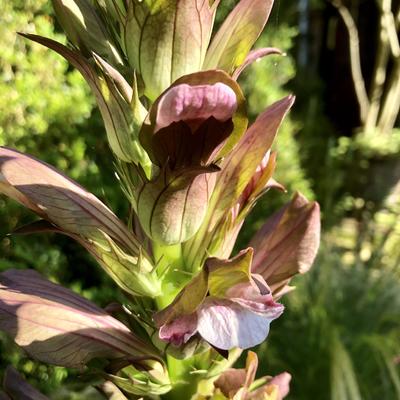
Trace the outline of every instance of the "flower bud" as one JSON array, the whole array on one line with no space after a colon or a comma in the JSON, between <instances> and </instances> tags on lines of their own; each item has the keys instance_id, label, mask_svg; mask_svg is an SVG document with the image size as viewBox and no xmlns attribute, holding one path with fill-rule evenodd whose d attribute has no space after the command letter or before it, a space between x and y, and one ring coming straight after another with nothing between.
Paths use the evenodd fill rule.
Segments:
<instances>
[{"instance_id":1,"label":"flower bud","mask_svg":"<svg viewBox=\"0 0 400 400\"><path fill-rule=\"evenodd\" d=\"M215 163L221 150L236 128L235 117L240 107L240 94L235 83L224 73L215 71L190 75L185 79L178 81L170 88L154 103L142 127L139 137L142 145L152 161L159 169L159 173L143 183L136 193L136 211L144 231L150 238L159 243L169 245L185 242L197 232L205 217L209 200L212 193L219 168Z\"/></svg>"},{"instance_id":2,"label":"flower bud","mask_svg":"<svg viewBox=\"0 0 400 400\"><path fill-rule=\"evenodd\" d=\"M170 245L183 242L193 236L199 228L205 215L209 198L213 188L215 180L214 174L199 170L198 172L189 172L184 175L179 177L167 171L160 173L157 179L143 185L137 198L137 212L143 229L150 238L159 243Z\"/></svg>"}]
</instances>

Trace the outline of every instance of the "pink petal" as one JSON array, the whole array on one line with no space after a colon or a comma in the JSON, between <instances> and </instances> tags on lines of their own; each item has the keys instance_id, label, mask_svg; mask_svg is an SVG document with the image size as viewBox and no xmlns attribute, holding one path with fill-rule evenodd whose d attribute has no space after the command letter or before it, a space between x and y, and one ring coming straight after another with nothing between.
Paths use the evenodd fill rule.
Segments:
<instances>
[{"instance_id":1,"label":"pink petal","mask_svg":"<svg viewBox=\"0 0 400 400\"><path fill-rule=\"evenodd\" d=\"M229 293L230 300L255 313L259 313L266 317L270 318L272 320L277 318L284 312L284 305L274 302L270 289L261 276L257 276L255 281L255 276L253 276L253 283L246 283L237 285L230 290Z\"/></svg>"},{"instance_id":2,"label":"pink petal","mask_svg":"<svg viewBox=\"0 0 400 400\"><path fill-rule=\"evenodd\" d=\"M196 333L197 329L197 316L195 312L194 314L183 316L176 319L170 323L164 325L160 328L159 335L160 339L171 343L175 345L175 346L179 346L185 343Z\"/></svg>"},{"instance_id":3,"label":"pink petal","mask_svg":"<svg viewBox=\"0 0 400 400\"><path fill-rule=\"evenodd\" d=\"M225 122L232 117L237 108L237 100L234 91L227 85L218 82L212 85L203 85L191 86L187 84L181 84L173 87L165 93L159 101L155 132L170 125L174 122L183 121L204 121L212 116L219 121Z\"/></svg>"},{"instance_id":4,"label":"pink petal","mask_svg":"<svg viewBox=\"0 0 400 400\"><path fill-rule=\"evenodd\" d=\"M276 376L271 380L269 384L273 384L278 386L279 390L278 400L280 400L287 396L289 393L290 389L289 385L292 377L291 376L287 371Z\"/></svg>"}]
</instances>

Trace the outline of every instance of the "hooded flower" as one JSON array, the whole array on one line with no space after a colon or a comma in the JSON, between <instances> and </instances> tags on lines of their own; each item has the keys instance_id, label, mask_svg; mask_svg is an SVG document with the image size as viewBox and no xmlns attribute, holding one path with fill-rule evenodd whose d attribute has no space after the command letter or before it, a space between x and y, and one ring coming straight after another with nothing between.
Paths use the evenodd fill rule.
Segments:
<instances>
[{"instance_id":1,"label":"hooded flower","mask_svg":"<svg viewBox=\"0 0 400 400\"><path fill-rule=\"evenodd\" d=\"M160 328L159 335L161 339L172 343L178 346L187 342L196 332L205 340L218 349L227 350L237 347L244 349L252 347L264 341L268 334L271 321L279 317L283 311L283 306L275 302L267 285L261 276L250 274L250 268L252 256L252 249L246 249L230 260L208 259L203 270L186 286L169 306L155 315L154 319Z\"/></svg>"},{"instance_id":2,"label":"hooded flower","mask_svg":"<svg viewBox=\"0 0 400 400\"><path fill-rule=\"evenodd\" d=\"M230 142L243 132L246 122L243 106L243 97L237 84L221 71L209 71L186 76L179 80L159 97L152 107L141 129L140 138L142 145L149 155L157 170L152 178L143 182L136 190L134 202L137 214L145 233L156 242L169 245L184 242L196 233L204 218L215 181L214 173L219 171L218 160L225 147L233 145Z\"/></svg>"}]
</instances>

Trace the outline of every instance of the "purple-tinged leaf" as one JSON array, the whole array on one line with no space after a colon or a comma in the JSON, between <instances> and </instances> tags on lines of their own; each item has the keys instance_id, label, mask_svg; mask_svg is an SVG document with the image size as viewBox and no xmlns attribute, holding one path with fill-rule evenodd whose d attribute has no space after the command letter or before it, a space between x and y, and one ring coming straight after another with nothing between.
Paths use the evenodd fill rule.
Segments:
<instances>
[{"instance_id":1,"label":"purple-tinged leaf","mask_svg":"<svg viewBox=\"0 0 400 400\"><path fill-rule=\"evenodd\" d=\"M194 237L183 245L183 252L186 265L195 268L199 266L195 263L204 262L201 258L205 254L215 255L210 251L211 244L216 238L216 228L226 216L226 209L230 210L236 205L259 166L270 149L279 127L284 117L294 102L294 96L288 96L269 107L260 115L241 138L234 148L223 161L221 165L221 171L218 175L216 184L210 202L206 216L201 227Z\"/></svg>"},{"instance_id":2,"label":"purple-tinged leaf","mask_svg":"<svg viewBox=\"0 0 400 400\"><path fill-rule=\"evenodd\" d=\"M273 0L241 0L228 16L212 40L209 48L207 52L203 68L204 70L211 69L222 69L226 71L230 74L244 62L251 48L261 33L268 19L273 4Z\"/></svg>"},{"instance_id":3,"label":"purple-tinged leaf","mask_svg":"<svg viewBox=\"0 0 400 400\"><path fill-rule=\"evenodd\" d=\"M66 232L80 235L85 238L98 238L100 230L108 235L120 245L130 250L135 254L139 254L140 246L133 235L121 221L116 217L114 213L92 194L73 181L68 178L51 166L32 157L8 148L0 147L0 192L5 194L29 208L43 218L47 220Z\"/></svg>"},{"instance_id":4,"label":"purple-tinged leaf","mask_svg":"<svg viewBox=\"0 0 400 400\"><path fill-rule=\"evenodd\" d=\"M76 234L72 234L64 231L47 221L43 220L39 220L14 230L12 234L19 234L23 235L37 233L58 233L65 234L80 243L97 261L116 283L122 289L126 292L138 296L146 296L155 297L159 295L160 291L160 284L155 274L149 274L151 266L142 253L137 256L131 256L121 249L109 236L102 232L103 240L87 240Z\"/></svg>"},{"instance_id":5,"label":"purple-tinged leaf","mask_svg":"<svg viewBox=\"0 0 400 400\"><path fill-rule=\"evenodd\" d=\"M12 367L8 366L5 371L3 382L3 387L6 392L11 398L13 400L49 400L49 399L32 386ZM1 400L1 394L0 397Z\"/></svg>"},{"instance_id":6,"label":"purple-tinged leaf","mask_svg":"<svg viewBox=\"0 0 400 400\"><path fill-rule=\"evenodd\" d=\"M250 244L254 249L254 255L252 267L252 271L263 276L273 290L275 295L278 289L282 289L294 274L307 272L312 265L319 247L320 233L320 218L319 205L314 202L310 202L298 192L289 204L285 206L271 217L267 221L251 240Z\"/></svg>"},{"instance_id":7,"label":"purple-tinged leaf","mask_svg":"<svg viewBox=\"0 0 400 400\"><path fill-rule=\"evenodd\" d=\"M282 51L280 49L274 48L262 48L260 49L252 50L247 56L244 61L240 66L236 68L232 75L232 79L237 80L244 69L245 69L253 63L268 55L283 55Z\"/></svg>"},{"instance_id":8,"label":"purple-tinged leaf","mask_svg":"<svg viewBox=\"0 0 400 400\"><path fill-rule=\"evenodd\" d=\"M0 329L12 336L17 343L33 357L43 362L69 367L81 367L92 359L97 357L114 358L142 356L157 357L153 347L131 333L127 327L120 322L92 303L69 290L44 279L37 272L29 270L8 270L0 275Z\"/></svg>"},{"instance_id":9,"label":"purple-tinged leaf","mask_svg":"<svg viewBox=\"0 0 400 400\"><path fill-rule=\"evenodd\" d=\"M265 156L270 149L274 140L281 122L292 105L294 101L294 96L288 96L269 107L261 114L242 137L233 150L226 158L221 166L222 172L218 175L216 190L213 194L213 199L216 204L217 214L218 220L227 208L231 208L247 186Z\"/></svg>"},{"instance_id":10,"label":"purple-tinged leaf","mask_svg":"<svg viewBox=\"0 0 400 400\"><path fill-rule=\"evenodd\" d=\"M61 232L70 236L83 245L99 262L105 270L117 283L122 288L129 293L154 296L159 293L159 286L154 278L149 274L153 267L149 257L141 246L132 232L97 198L50 166L31 157L10 149L0 147L0 192L19 202L29 208L50 223L46 225L42 222L24 228L17 233L40 232Z\"/></svg>"}]
</instances>

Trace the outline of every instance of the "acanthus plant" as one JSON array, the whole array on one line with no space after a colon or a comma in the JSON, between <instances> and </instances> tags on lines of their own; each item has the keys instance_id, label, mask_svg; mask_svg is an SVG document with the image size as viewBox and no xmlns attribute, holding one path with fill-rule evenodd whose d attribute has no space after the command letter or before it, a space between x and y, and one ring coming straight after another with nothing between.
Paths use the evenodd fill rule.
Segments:
<instances>
[{"instance_id":1,"label":"acanthus plant","mask_svg":"<svg viewBox=\"0 0 400 400\"><path fill-rule=\"evenodd\" d=\"M30 156L8 148L0 148L0 192L28 207L41 218L34 223L20 228L18 233L57 232L70 236L87 249L126 295L126 302L113 316L69 290L53 283L31 270L8 270L0 275L0 329L8 333L32 357L46 363L81 369L87 378L91 377L105 397L122 399L139 397L189 399L280 399L288 393L289 374L254 381L257 359L250 351L246 370L235 370L230 368L241 352L266 340L272 321L280 316L285 308L277 300L290 290L289 281L295 274L306 272L312 265L319 243L319 206L297 193L290 203L269 218L244 250L232 256L236 239L246 217L260 197L272 188L283 189L272 177L277 157L271 147L280 124L293 103L293 96L288 96L269 107L248 127L245 99L237 80L243 69L259 57L280 52L272 47L250 51L267 21L272 5L270 0L241 0L211 39L218 1L196 0L52 0L56 15L70 42L69 48L49 39L30 34L22 35L58 52L80 71L92 89L103 117L120 184L135 213L133 228L129 229L100 200L50 166ZM28 384L15 384L23 378L10 369L5 377L3 398L22 399ZM33 400L45 398L31 387ZM101 368L90 362L102 359Z\"/></svg>"}]
</instances>

